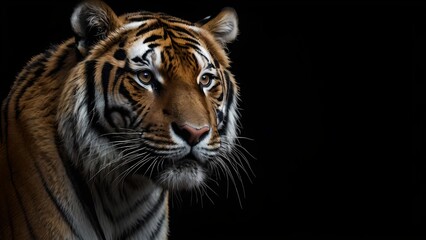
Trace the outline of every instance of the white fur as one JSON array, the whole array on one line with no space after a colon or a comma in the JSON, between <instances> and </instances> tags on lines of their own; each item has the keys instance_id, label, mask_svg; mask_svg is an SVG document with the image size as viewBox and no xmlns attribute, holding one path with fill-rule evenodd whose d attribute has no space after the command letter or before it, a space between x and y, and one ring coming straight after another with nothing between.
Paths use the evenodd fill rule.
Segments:
<instances>
[{"instance_id":1,"label":"white fur","mask_svg":"<svg viewBox=\"0 0 426 240\"><path fill-rule=\"evenodd\" d=\"M76 33L80 36L84 36L84 33L82 29L81 30L80 21L80 16L83 6L84 5L78 5L80 6L76 7L71 17L71 24L74 31Z\"/></svg>"},{"instance_id":2,"label":"white fur","mask_svg":"<svg viewBox=\"0 0 426 240\"><path fill-rule=\"evenodd\" d=\"M112 239L117 237L131 226L135 224L138 220L147 216L148 212L152 210L154 206L160 199L162 189L150 181L139 176L132 179L137 183L143 183L138 189L132 189L125 186L110 186L110 191L118 193L112 197L103 192L99 192L99 188L95 188L95 183L93 186L92 193L94 193L95 208L102 228L107 239ZM133 235L129 239L149 239L150 234L154 231L157 226L162 221L161 216L166 214L167 199L164 203L144 225ZM146 196L148 196L146 200L135 209L127 214L122 219L118 219L124 213L128 212L128 208ZM163 225L158 239L165 239L168 227L167 215L166 220ZM106 208L116 217L118 222L112 222L103 210ZM129 198L125 201L119 197L118 191L124 191ZM116 202L120 202L122 204L116 204ZM106 206L101 206L103 202Z\"/></svg>"},{"instance_id":3,"label":"white fur","mask_svg":"<svg viewBox=\"0 0 426 240\"><path fill-rule=\"evenodd\" d=\"M122 26L121 28L124 30L129 30L136 29L146 22L147 21L141 21L137 22L134 22L128 23Z\"/></svg>"}]
</instances>

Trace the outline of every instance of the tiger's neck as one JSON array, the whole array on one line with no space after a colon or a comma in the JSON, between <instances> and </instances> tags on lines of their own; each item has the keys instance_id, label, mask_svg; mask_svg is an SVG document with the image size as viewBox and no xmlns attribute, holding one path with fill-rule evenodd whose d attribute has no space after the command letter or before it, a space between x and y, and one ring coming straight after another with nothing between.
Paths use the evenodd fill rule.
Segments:
<instances>
[{"instance_id":1,"label":"tiger's neck","mask_svg":"<svg viewBox=\"0 0 426 240\"><path fill-rule=\"evenodd\" d=\"M167 239L168 229L168 192L148 180L139 177L134 177L123 183L113 184L109 185L97 183L91 184L90 189L92 193L96 214L106 239Z\"/></svg>"}]
</instances>

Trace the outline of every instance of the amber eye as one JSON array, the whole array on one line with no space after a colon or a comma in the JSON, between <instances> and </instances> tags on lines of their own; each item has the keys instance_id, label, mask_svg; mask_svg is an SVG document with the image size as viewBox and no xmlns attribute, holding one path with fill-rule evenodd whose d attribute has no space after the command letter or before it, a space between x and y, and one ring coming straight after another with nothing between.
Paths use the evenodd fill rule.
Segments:
<instances>
[{"instance_id":1,"label":"amber eye","mask_svg":"<svg viewBox=\"0 0 426 240\"><path fill-rule=\"evenodd\" d=\"M201 75L200 81L199 81L201 86L207 88L205 87L209 87L211 84L213 79L215 78L214 75L208 73Z\"/></svg>"},{"instance_id":2,"label":"amber eye","mask_svg":"<svg viewBox=\"0 0 426 240\"><path fill-rule=\"evenodd\" d=\"M144 84L150 84L150 83L153 78L153 73L151 71L147 70L144 70L138 73L138 79Z\"/></svg>"}]
</instances>

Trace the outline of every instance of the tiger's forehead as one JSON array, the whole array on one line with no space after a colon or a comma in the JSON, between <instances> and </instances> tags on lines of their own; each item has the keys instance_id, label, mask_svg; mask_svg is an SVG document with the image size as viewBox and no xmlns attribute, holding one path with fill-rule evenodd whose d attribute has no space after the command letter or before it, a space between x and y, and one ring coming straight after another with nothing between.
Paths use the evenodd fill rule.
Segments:
<instances>
[{"instance_id":1,"label":"tiger's forehead","mask_svg":"<svg viewBox=\"0 0 426 240\"><path fill-rule=\"evenodd\" d=\"M183 20L166 15L133 15L129 17L127 23L122 27L127 30L131 30L133 34L128 40L128 50L127 54L132 66L132 63L137 65L154 67L158 68L172 61L176 63L186 64L191 63L195 64L199 68L204 68L213 64L213 58L200 38L198 33L200 29L192 24Z\"/></svg>"},{"instance_id":2,"label":"tiger's forehead","mask_svg":"<svg viewBox=\"0 0 426 240\"><path fill-rule=\"evenodd\" d=\"M120 19L125 23L138 22L154 19L159 19L170 22L171 23L180 23L193 26L195 25L191 22L162 12L139 11L139 12L128 13L121 16L120 15Z\"/></svg>"}]
</instances>

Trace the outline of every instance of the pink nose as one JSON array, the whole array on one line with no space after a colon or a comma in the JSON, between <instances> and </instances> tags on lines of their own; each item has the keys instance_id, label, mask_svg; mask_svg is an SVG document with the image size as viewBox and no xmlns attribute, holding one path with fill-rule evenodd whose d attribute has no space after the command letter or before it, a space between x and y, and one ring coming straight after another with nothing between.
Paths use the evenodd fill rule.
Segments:
<instances>
[{"instance_id":1,"label":"pink nose","mask_svg":"<svg viewBox=\"0 0 426 240\"><path fill-rule=\"evenodd\" d=\"M180 126L176 125L178 124L172 123L172 128L177 135L187 142L190 146L194 146L200 142L204 137L206 137L210 129L209 126L205 126L200 128L196 128L187 124L185 124Z\"/></svg>"}]
</instances>

